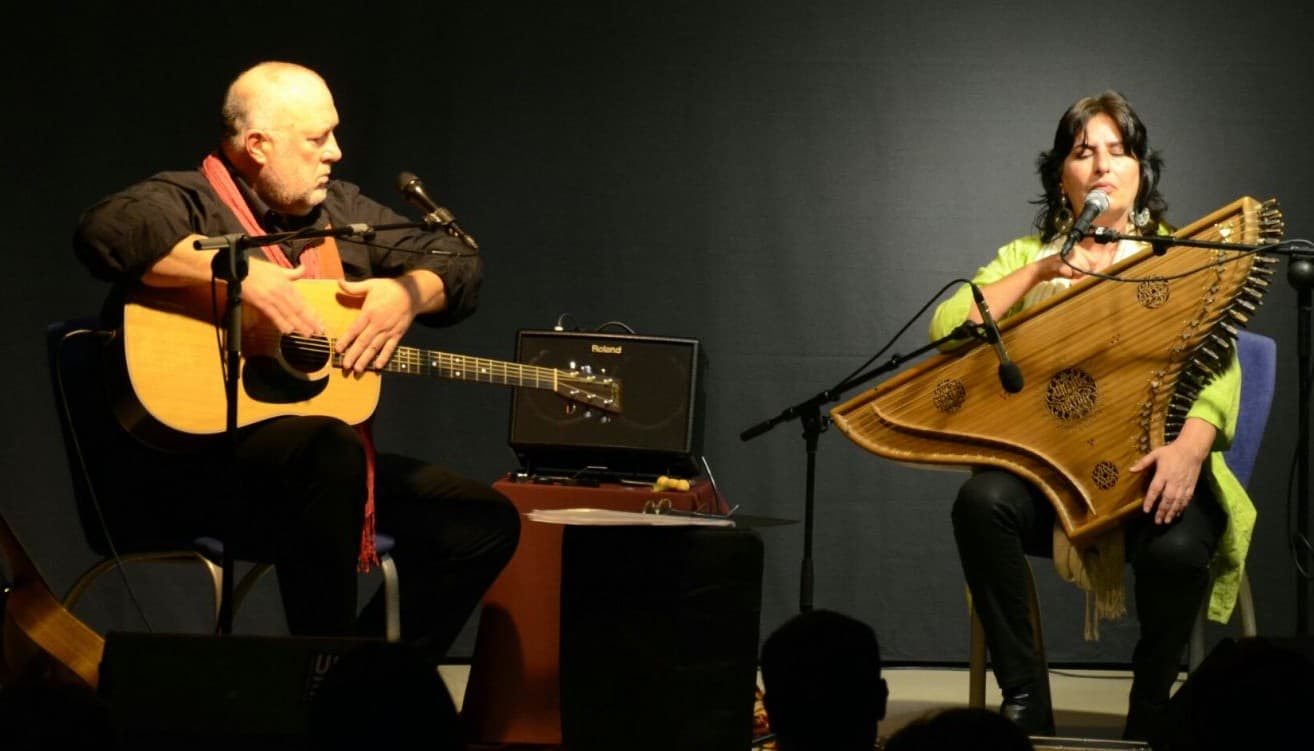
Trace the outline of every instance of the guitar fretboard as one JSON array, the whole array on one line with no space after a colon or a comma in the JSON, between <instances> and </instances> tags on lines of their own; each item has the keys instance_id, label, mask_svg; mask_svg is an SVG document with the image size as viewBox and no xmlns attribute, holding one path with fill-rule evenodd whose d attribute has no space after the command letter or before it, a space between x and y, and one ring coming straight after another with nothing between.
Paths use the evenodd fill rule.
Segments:
<instances>
[{"instance_id":1,"label":"guitar fretboard","mask_svg":"<svg viewBox=\"0 0 1314 751\"><path fill-rule=\"evenodd\" d=\"M384 372L433 376L462 381L551 390L569 399L614 412L620 412L619 382L610 376L545 367L402 346L397 348L386 365L379 369ZM285 361L300 373L317 372L326 362L341 367L342 357L327 338L286 335L280 350Z\"/></svg>"},{"instance_id":2,"label":"guitar fretboard","mask_svg":"<svg viewBox=\"0 0 1314 751\"><path fill-rule=\"evenodd\" d=\"M388 372L437 376L449 379L545 389L555 389L558 383L559 376L570 376L571 374L551 368L481 358L409 347L398 347L392 357L383 369Z\"/></svg>"},{"instance_id":3,"label":"guitar fretboard","mask_svg":"<svg viewBox=\"0 0 1314 751\"><path fill-rule=\"evenodd\" d=\"M493 383L500 386L515 386L554 391L564 397L615 412L620 412L620 390L615 378L540 366L451 353L411 347L398 347L392 358L380 370L386 373L404 373L414 375L437 375L441 378L478 383ZM287 337L296 343L296 352L330 353L333 366L342 366L342 354L335 352L328 340Z\"/></svg>"}]
</instances>

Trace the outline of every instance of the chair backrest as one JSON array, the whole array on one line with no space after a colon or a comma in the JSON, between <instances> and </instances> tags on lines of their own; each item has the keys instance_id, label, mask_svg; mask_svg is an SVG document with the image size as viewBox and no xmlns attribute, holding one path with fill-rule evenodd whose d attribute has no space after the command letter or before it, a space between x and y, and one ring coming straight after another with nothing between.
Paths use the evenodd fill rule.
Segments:
<instances>
[{"instance_id":1,"label":"chair backrest","mask_svg":"<svg viewBox=\"0 0 1314 751\"><path fill-rule=\"evenodd\" d=\"M85 450L97 444L92 429L92 415L109 406L99 398L99 359L97 353L103 342L104 335L93 318L80 318L48 324L46 335L50 382L53 390L54 404L59 420L79 518L88 543L97 553L104 554L107 547L103 525L99 519L98 505Z\"/></svg>"},{"instance_id":2,"label":"chair backrest","mask_svg":"<svg viewBox=\"0 0 1314 751\"><path fill-rule=\"evenodd\" d=\"M1269 415L1276 382L1276 343L1272 338L1241 329L1237 334L1236 348L1242 374L1241 400L1236 429L1231 446L1224 456L1228 466L1243 486L1248 485L1259 450Z\"/></svg>"},{"instance_id":3,"label":"chair backrest","mask_svg":"<svg viewBox=\"0 0 1314 751\"><path fill-rule=\"evenodd\" d=\"M105 350L115 334L100 325L93 316L50 323L47 328L47 347L50 381L62 432L77 511L84 536L91 549L102 556L111 554L110 539L119 553L157 547L163 543L153 522L131 504L120 502L121 493L110 480L130 476L136 471L125 461L144 449L119 423L112 407L106 379Z\"/></svg>"}]
</instances>

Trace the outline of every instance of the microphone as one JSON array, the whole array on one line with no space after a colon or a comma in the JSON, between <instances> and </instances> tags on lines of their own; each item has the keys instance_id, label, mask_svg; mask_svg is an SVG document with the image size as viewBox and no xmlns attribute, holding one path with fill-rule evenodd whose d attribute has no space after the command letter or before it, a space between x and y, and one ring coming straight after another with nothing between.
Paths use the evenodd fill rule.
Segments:
<instances>
[{"instance_id":1,"label":"microphone","mask_svg":"<svg viewBox=\"0 0 1314 751\"><path fill-rule=\"evenodd\" d=\"M1007 393L1018 393L1023 387L1023 377L1020 369L1009 357L1005 348L997 325L990 312L983 294L977 285L968 281L972 294L983 321L983 325L986 331L986 340L992 344L1000 362L998 373L1001 384Z\"/></svg>"},{"instance_id":2,"label":"microphone","mask_svg":"<svg viewBox=\"0 0 1314 751\"><path fill-rule=\"evenodd\" d=\"M455 219L449 210L437 204L427 193L420 179L413 173L402 171L397 178L397 187L407 201L425 213L424 219L426 223L443 229L451 235L460 239L473 250L478 250L478 245L472 236L465 232L456 224Z\"/></svg>"},{"instance_id":3,"label":"microphone","mask_svg":"<svg viewBox=\"0 0 1314 751\"><path fill-rule=\"evenodd\" d=\"M1059 254L1061 258L1066 258L1075 243L1085 235L1095 219L1109 208L1109 197L1102 191L1097 189L1089 192L1086 197L1082 211L1075 221Z\"/></svg>"}]
</instances>

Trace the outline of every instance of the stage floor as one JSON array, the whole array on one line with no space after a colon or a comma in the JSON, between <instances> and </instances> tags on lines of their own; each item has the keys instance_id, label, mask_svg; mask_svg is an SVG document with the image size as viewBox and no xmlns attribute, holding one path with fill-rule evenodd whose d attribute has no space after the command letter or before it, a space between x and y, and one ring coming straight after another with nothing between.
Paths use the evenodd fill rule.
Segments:
<instances>
[{"instance_id":1,"label":"stage floor","mask_svg":"<svg viewBox=\"0 0 1314 751\"><path fill-rule=\"evenodd\" d=\"M1128 670L1067 670L1053 669L1050 675L1058 736L1071 740L1046 743L1043 748L1113 748L1123 746L1117 742L1121 735L1131 677ZM880 725L881 736L887 736L917 717L939 708L968 705L968 671L964 668L887 668L884 673L891 692L886 719ZM441 665L440 671L459 707L464 693L469 665ZM987 676L986 707L997 708L1001 698L992 677ZM1112 742L1083 745L1080 741L1107 741Z\"/></svg>"}]
</instances>

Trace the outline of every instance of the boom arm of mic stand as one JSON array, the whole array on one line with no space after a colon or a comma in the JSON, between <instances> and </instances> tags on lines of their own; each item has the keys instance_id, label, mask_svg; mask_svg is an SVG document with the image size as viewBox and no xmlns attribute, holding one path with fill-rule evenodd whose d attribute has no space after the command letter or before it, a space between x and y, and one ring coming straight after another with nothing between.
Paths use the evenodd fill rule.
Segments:
<instances>
[{"instance_id":1,"label":"boom arm of mic stand","mask_svg":"<svg viewBox=\"0 0 1314 751\"><path fill-rule=\"evenodd\" d=\"M1130 236L1105 228L1094 228L1086 233L1086 237L1092 237L1101 243L1109 243L1127 239L1151 244L1156 255L1163 255L1170 246L1245 251L1255 251L1268 246L1264 244L1250 244L1232 243L1175 237L1171 235L1134 235Z\"/></svg>"},{"instance_id":2,"label":"boom arm of mic stand","mask_svg":"<svg viewBox=\"0 0 1314 751\"><path fill-rule=\"evenodd\" d=\"M815 457L819 434L825 429L827 420L820 413L820 406L836 400L846 391L894 369L910 359L950 341L964 338L981 336L979 325L967 321L946 336L929 343L908 355L895 354L884 364L867 372L852 376L833 387L785 409L778 415L743 431L740 436L744 442L768 431L783 422L799 417L803 426L807 458L806 467L804 514L804 541L800 577L800 612L812 611L813 574L812 557L813 515L815 488Z\"/></svg>"},{"instance_id":3,"label":"boom arm of mic stand","mask_svg":"<svg viewBox=\"0 0 1314 751\"><path fill-rule=\"evenodd\" d=\"M216 249L230 249L245 250L253 247L276 244L296 239L312 239L324 237L343 238L354 236L369 237L380 231L400 229L432 229L431 223L421 221L378 225L358 223L327 227L314 230L302 230L268 234L259 236L252 236L239 233L200 239L194 242L193 246L195 250Z\"/></svg>"},{"instance_id":4,"label":"boom arm of mic stand","mask_svg":"<svg viewBox=\"0 0 1314 751\"><path fill-rule=\"evenodd\" d=\"M894 370L907 361L951 341L967 338L981 338L978 324L965 323L952 331L947 335L915 350L908 355L894 354L883 364L869 371L850 377L831 388L821 392L800 403L786 408L779 414L746 429L740 433L741 441L748 441L772 429L781 423L800 417L823 404L838 400L845 392L890 371Z\"/></svg>"},{"instance_id":5,"label":"boom arm of mic stand","mask_svg":"<svg viewBox=\"0 0 1314 751\"><path fill-rule=\"evenodd\" d=\"M755 425L740 433L740 441L750 441L782 423L799 417L823 404L837 400L847 391L861 385L883 373L889 373L913 358L937 348L952 341L969 337L976 339L980 338L979 324L965 323L946 335L907 354L891 354L890 359L868 372L852 375L826 390L791 407L786 407L780 414Z\"/></svg>"}]
</instances>

